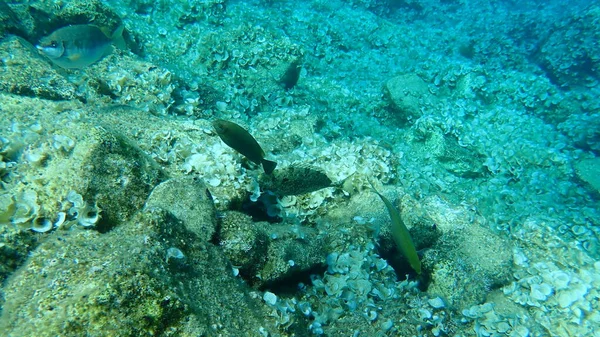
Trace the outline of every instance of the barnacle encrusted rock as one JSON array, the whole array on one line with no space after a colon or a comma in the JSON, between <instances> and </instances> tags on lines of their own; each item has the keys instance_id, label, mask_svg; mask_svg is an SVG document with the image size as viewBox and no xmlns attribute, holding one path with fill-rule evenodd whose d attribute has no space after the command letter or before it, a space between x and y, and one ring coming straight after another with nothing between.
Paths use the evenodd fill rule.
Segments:
<instances>
[{"instance_id":1,"label":"barnacle encrusted rock","mask_svg":"<svg viewBox=\"0 0 600 337\"><path fill-rule=\"evenodd\" d=\"M276 225L265 222L252 222L251 217L237 212L228 212L224 214L218 238L219 243L232 265L238 267L241 275L254 285L259 287L266 284L275 285L285 281L288 277L311 270L324 263L327 253L328 241L327 237L318 234L316 230L302 226L286 224Z\"/></svg>"},{"instance_id":2,"label":"barnacle encrusted rock","mask_svg":"<svg viewBox=\"0 0 600 337\"><path fill-rule=\"evenodd\" d=\"M268 247L266 263L257 275L263 284L274 285L284 282L296 275L315 270L325 262L325 258L328 252L328 237L324 235L319 235L317 230L298 225L282 224L275 225L271 224L266 229L269 236L272 240Z\"/></svg>"},{"instance_id":3,"label":"barnacle encrusted rock","mask_svg":"<svg viewBox=\"0 0 600 337\"><path fill-rule=\"evenodd\" d=\"M28 4L28 9L34 24L28 37L36 41L40 36L44 36L57 29L72 24L87 24L91 22L100 27L104 27L113 32L121 23L119 16L100 0L75 0L64 2L59 5L53 2L45 1L36 1Z\"/></svg>"},{"instance_id":4,"label":"barnacle encrusted rock","mask_svg":"<svg viewBox=\"0 0 600 337\"><path fill-rule=\"evenodd\" d=\"M575 171L578 178L595 193L596 196L600 196L600 158L593 158L579 161L575 165Z\"/></svg>"},{"instance_id":5,"label":"barnacle encrusted rock","mask_svg":"<svg viewBox=\"0 0 600 337\"><path fill-rule=\"evenodd\" d=\"M581 85L593 79L597 81L600 76L600 61L597 56L600 52L600 46L596 43L589 43L596 39L600 33L600 29L597 24L600 19L600 6L594 4L584 10L576 11L560 20L550 29L549 33L541 42L534 54L534 58L546 72L551 81L559 85Z\"/></svg>"},{"instance_id":6,"label":"barnacle encrusted rock","mask_svg":"<svg viewBox=\"0 0 600 337\"><path fill-rule=\"evenodd\" d=\"M58 102L48 101L13 95L2 95L3 109L2 113L6 118L3 129L12 131L2 134L8 140L14 154L6 153L14 163L12 171L20 177L18 182L8 184L6 189L15 201L19 195L26 193L35 193L35 217L44 217L53 221L57 218L58 212L66 212L70 204L63 202L71 190L80 194L86 204L97 206L101 213L95 228L103 232L126 221L142 207L153 187L167 177L162 169L132 141L120 133L109 128L100 126L102 122L95 121L91 116L95 112L85 108L77 101ZM14 205L15 212L6 216L20 221L23 217L16 213L21 205ZM33 206L21 203L29 208ZM88 115L84 120L81 115Z\"/></svg>"},{"instance_id":7,"label":"barnacle encrusted rock","mask_svg":"<svg viewBox=\"0 0 600 337\"><path fill-rule=\"evenodd\" d=\"M75 145L72 156L68 162L59 162L49 166L56 172L54 165L74 164L67 173L75 175L82 180L79 188L75 188L89 204L97 204L102 212L102 216L96 227L101 231L106 231L127 220L138 210L142 207L152 188L161 181L166 179L166 175L159 166L134 143L123 135L106 127L94 126L83 122L79 127L81 131L85 130L86 136Z\"/></svg>"},{"instance_id":8,"label":"barnacle encrusted rock","mask_svg":"<svg viewBox=\"0 0 600 337\"><path fill-rule=\"evenodd\" d=\"M19 95L43 98L54 100L64 100L76 98L77 94L74 85L70 83L62 76L47 62L41 58L33 46L28 42L16 36L10 36L0 42L0 91L12 93Z\"/></svg>"},{"instance_id":9,"label":"barnacle encrusted rock","mask_svg":"<svg viewBox=\"0 0 600 337\"><path fill-rule=\"evenodd\" d=\"M439 156L440 164L447 171L457 176L465 178L476 178L484 175L484 168L483 163L484 161L481 156L471 148L464 147L460 146L456 139L452 137L444 136L444 147L442 152Z\"/></svg>"},{"instance_id":10,"label":"barnacle encrusted rock","mask_svg":"<svg viewBox=\"0 0 600 337\"><path fill-rule=\"evenodd\" d=\"M218 238L218 243L224 253L233 265L239 268L242 277L253 280L257 272L264 266L265 262L268 257L267 253L268 249L268 244L270 240L262 224L253 222L251 217L241 212L225 212L221 222Z\"/></svg>"},{"instance_id":11,"label":"barnacle encrusted rock","mask_svg":"<svg viewBox=\"0 0 600 337\"><path fill-rule=\"evenodd\" d=\"M256 298L251 298L248 288L234 278L225 258L217 247L205 244L170 213L157 207L139 213L129 222L107 233L92 231L55 231L35 251L27 262L4 287L5 304L0 319L0 328L6 337L29 336L97 336L182 335L212 335L216 329L224 335L253 335L268 315L266 307ZM185 257L180 263L172 263L164 258L171 247L181 250ZM175 206L184 210L186 204ZM273 333L268 326L264 330Z\"/></svg>"},{"instance_id":12,"label":"barnacle encrusted rock","mask_svg":"<svg viewBox=\"0 0 600 337\"><path fill-rule=\"evenodd\" d=\"M173 77L170 71L139 59L134 55L127 53L122 54L112 53L96 64L89 67L87 71L89 78L84 95L86 100L104 102L128 106L159 115L165 115L168 109L173 103L172 93L174 89Z\"/></svg>"},{"instance_id":13,"label":"barnacle encrusted rock","mask_svg":"<svg viewBox=\"0 0 600 337\"><path fill-rule=\"evenodd\" d=\"M425 269L431 272L431 281L427 293L440 295L447 300L449 305L459 309L467 308L473 305L482 303L489 292L504 285L511 279L513 264L511 244L508 239L477 222L476 217L465 209L452 207L436 197L425 200L431 215L442 234L436 244L430 249L426 251L423 260Z\"/></svg>"},{"instance_id":14,"label":"barnacle encrusted rock","mask_svg":"<svg viewBox=\"0 0 600 337\"><path fill-rule=\"evenodd\" d=\"M408 74L395 77L387 81L384 88L384 93L389 101L391 110L393 111L398 119L404 121L419 118L422 114L422 108L425 106L431 106L438 100L429 91L426 82L421 79L417 74Z\"/></svg>"},{"instance_id":15,"label":"barnacle encrusted rock","mask_svg":"<svg viewBox=\"0 0 600 337\"><path fill-rule=\"evenodd\" d=\"M161 208L169 212L179 220L181 220L186 228L197 235L200 240L207 242L211 239L216 227L215 208L209 190L199 178L195 177L183 177L168 180L155 187L149 197L145 207L147 209L155 207Z\"/></svg>"}]
</instances>

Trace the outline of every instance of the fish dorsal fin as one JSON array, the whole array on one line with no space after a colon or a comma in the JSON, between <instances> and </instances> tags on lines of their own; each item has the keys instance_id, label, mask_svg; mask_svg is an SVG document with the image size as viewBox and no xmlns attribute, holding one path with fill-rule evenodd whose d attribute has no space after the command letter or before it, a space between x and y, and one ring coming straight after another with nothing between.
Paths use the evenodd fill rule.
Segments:
<instances>
[{"instance_id":1,"label":"fish dorsal fin","mask_svg":"<svg viewBox=\"0 0 600 337\"><path fill-rule=\"evenodd\" d=\"M112 32L106 27L98 27L106 37L110 39L112 44L118 48L118 49L125 50L126 48L126 43L124 39L123 34L125 26L121 24Z\"/></svg>"},{"instance_id":2,"label":"fish dorsal fin","mask_svg":"<svg viewBox=\"0 0 600 337\"><path fill-rule=\"evenodd\" d=\"M127 47L126 42L123 36L124 28L125 28L123 24L122 24L112 33L111 38L112 42L118 49L125 50Z\"/></svg>"}]
</instances>

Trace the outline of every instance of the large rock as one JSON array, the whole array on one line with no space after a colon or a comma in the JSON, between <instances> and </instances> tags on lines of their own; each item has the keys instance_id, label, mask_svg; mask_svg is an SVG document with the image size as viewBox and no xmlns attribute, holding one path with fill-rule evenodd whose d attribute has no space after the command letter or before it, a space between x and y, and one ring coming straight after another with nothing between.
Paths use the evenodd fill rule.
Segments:
<instances>
[{"instance_id":1,"label":"large rock","mask_svg":"<svg viewBox=\"0 0 600 337\"><path fill-rule=\"evenodd\" d=\"M5 126L12 131L3 134L8 149L3 155L10 159L18 176L8 183L2 194L13 200L12 213L1 216L1 218L21 218L20 224L22 228L33 227L36 219L56 220L60 211L68 213L74 205L69 198L72 190L81 196L86 205L95 206L100 210L100 217L95 229L106 231L126 221L143 206L151 190L167 176L162 169L130 139L100 122L82 118L88 111L81 105L73 102L57 103L41 100L6 95L2 97L5 120L20 121L11 127ZM25 207L32 210L27 214L18 214Z\"/></svg>"},{"instance_id":2,"label":"large rock","mask_svg":"<svg viewBox=\"0 0 600 337\"><path fill-rule=\"evenodd\" d=\"M317 230L303 226L287 224L280 225L270 224L266 222L253 222L251 217L238 212L228 212L224 214L218 238L219 244L225 254L234 266L238 268L242 276L253 285L258 287L267 286L282 286L295 275L304 274L324 264L328 249L328 238L318 234Z\"/></svg>"},{"instance_id":3,"label":"large rock","mask_svg":"<svg viewBox=\"0 0 600 337\"><path fill-rule=\"evenodd\" d=\"M404 121L409 120L415 120L422 115L422 107L434 105L437 100L430 92L426 83L416 74L407 74L395 77L387 81L384 88L384 93L390 104L390 108L395 114L397 118Z\"/></svg>"},{"instance_id":4,"label":"large rock","mask_svg":"<svg viewBox=\"0 0 600 337\"><path fill-rule=\"evenodd\" d=\"M33 1L22 11L20 6L13 6L16 14L25 17L30 17L33 22L33 26L28 36L32 41L37 41L40 37L45 36L62 27L75 24L87 24L91 22L100 27L104 27L110 31L114 31L121 23L119 16L100 0L72 0L61 4L59 7L55 2L43 1Z\"/></svg>"},{"instance_id":5,"label":"large rock","mask_svg":"<svg viewBox=\"0 0 600 337\"><path fill-rule=\"evenodd\" d=\"M592 193L596 196L600 196L600 158L593 158L579 161L575 165L575 171L577 176L584 185L589 188Z\"/></svg>"},{"instance_id":6,"label":"large rock","mask_svg":"<svg viewBox=\"0 0 600 337\"><path fill-rule=\"evenodd\" d=\"M12 93L20 95L55 100L65 100L72 99L77 97L76 89L74 85L70 83L51 66L50 62L42 58L31 44L23 39L15 36L10 36L0 41L0 85L0 91Z\"/></svg>"},{"instance_id":7,"label":"large rock","mask_svg":"<svg viewBox=\"0 0 600 337\"><path fill-rule=\"evenodd\" d=\"M134 143L121 134L108 128L88 125L81 125L88 130L87 136L79 146L86 151L81 156L80 166L74 168L88 171L84 176L88 178L80 189L80 193L92 203L96 203L102 211L102 217L97 226L100 231L105 231L131 218L134 213L142 207L153 187L167 177L160 167ZM77 148L73 151L77 153Z\"/></svg>"},{"instance_id":8,"label":"large rock","mask_svg":"<svg viewBox=\"0 0 600 337\"><path fill-rule=\"evenodd\" d=\"M584 85L592 79L600 80L600 46L596 43L590 43L590 41L597 41L600 36L600 27L598 23L600 19L600 7L596 3L582 11L576 11L571 15L560 21L549 32L536 51L534 57L551 80L556 84L563 86Z\"/></svg>"},{"instance_id":9,"label":"large rock","mask_svg":"<svg viewBox=\"0 0 600 337\"><path fill-rule=\"evenodd\" d=\"M210 192L201 180L196 177L183 177L168 180L162 183L155 188L150 195L146 204L145 208L149 209L157 207L165 210L169 212L179 219L183 221L187 229L195 234L201 241L208 242L212 237L216 228L216 212Z\"/></svg>"},{"instance_id":10,"label":"large rock","mask_svg":"<svg viewBox=\"0 0 600 337\"><path fill-rule=\"evenodd\" d=\"M456 139L452 137L445 136L443 137L444 145L443 152L438 156L440 165L449 172L457 176L465 178L475 178L483 176L485 172L483 164L483 160L480 155L470 148L464 147L459 145Z\"/></svg>"},{"instance_id":11,"label":"large rock","mask_svg":"<svg viewBox=\"0 0 600 337\"><path fill-rule=\"evenodd\" d=\"M451 307L462 309L484 302L486 295L511 281L513 266L511 243L506 237L494 232L477 221L478 217L462 207L454 207L435 197L427 200L425 204L442 234L434 246L425 252L423 259L424 267L430 274L431 282L427 290L429 294L441 296Z\"/></svg>"},{"instance_id":12,"label":"large rock","mask_svg":"<svg viewBox=\"0 0 600 337\"><path fill-rule=\"evenodd\" d=\"M0 94L2 120L0 126L5 131L0 138L0 177L3 187L0 193L0 281L16 269L44 237L33 231L49 232L56 226L64 228L86 224L104 232L128 221L143 205L153 187L167 177L160 167L131 141L120 133L101 126L90 118L91 111L77 101L56 102L20 96Z\"/></svg>"},{"instance_id":13,"label":"large rock","mask_svg":"<svg viewBox=\"0 0 600 337\"><path fill-rule=\"evenodd\" d=\"M189 336L212 335L256 335L259 326L265 326L264 331L269 332L268 324L263 323L269 312L260 299L250 296L248 289L234 277L226 259L218 249L201 241L186 225L187 221L174 217L172 213L157 208L153 208L138 214L127 224L106 233L82 230L62 231L56 232L35 250L27 262L7 283L4 289L5 304L0 321L0 329L6 337L31 336L119 336L168 335ZM204 204L205 216L210 216L208 200L199 201ZM182 210L185 205L177 205Z\"/></svg>"}]
</instances>

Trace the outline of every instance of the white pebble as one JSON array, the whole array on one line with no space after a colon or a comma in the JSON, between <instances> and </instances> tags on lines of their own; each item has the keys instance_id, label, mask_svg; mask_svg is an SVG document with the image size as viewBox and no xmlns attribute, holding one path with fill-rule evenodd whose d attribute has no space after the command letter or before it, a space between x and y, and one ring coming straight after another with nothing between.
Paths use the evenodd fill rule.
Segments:
<instances>
[{"instance_id":1,"label":"white pebble","mask_svg":"<svg viewBox=\"0 0 600 337\"><path fill-rule=\"evenodd\" d=\"M208 183L213 187L216 187L220 185L221 184L221 180L218 178L214 177L210 179L209 179Z\"/></svg>"},{"instance_id":2,"label":"white pebble","mask_svg":"<svg viewBox=\"0 0 600 337\"><path fill-rule=\"evenodd\" d=\"M566 289L570 282L570 277L566 272L560 271L555 271L551 273L549 278L556 289L559 290Z\"/></svg>"},{"instance_id":3,"label":"white pebble","mask_svg":"<svg viewBox=\"0 0 600 337\"><path fill-rule=\"evenodd\" d=\"M541 284L532 284L531 287L530 296L534 299L541 301L545 301L547 298L552 292L552 287L547 284L543 283Z\"/></svg>"},{"instance_id":4,"label":"white pebble","mask_svg":"<svg viewBox=\"0 0 600 337\"><path fill-rule=\"evenodd\" d=\"M430 311L422 308L418 310L421 321L422 320L428 319L432 317L432 315Z\"/></svg>"},{"instance_id":5,"label":"white pebble","mask_svg":"<svg viewBox=\"0 0 600 337\"><path fill-rule=\"evenodd\" d=\"M439 309L445 307L445 303L444 302L440 297L435 297L437 298L429 299L428 301L429 305L436 309Z\"/></svg>"},{"instance_id":6,"label":"white pebble","mask_svg":"<svg viewBox=\"0 0 600 337\"><path fill-rule=\"evenodd\" d=\"M263 296L263 300L268 304L271 305L275 305L277 301L277 296L273 293L268 291L266 292L265 292Z\"/></svg>"}]
</instances>

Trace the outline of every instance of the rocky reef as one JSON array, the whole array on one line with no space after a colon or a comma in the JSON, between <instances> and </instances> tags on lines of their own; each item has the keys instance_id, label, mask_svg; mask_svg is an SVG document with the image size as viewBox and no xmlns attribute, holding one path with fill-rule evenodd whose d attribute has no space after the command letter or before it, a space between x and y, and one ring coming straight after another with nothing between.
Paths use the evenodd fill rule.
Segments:
<instances>
[{"instance_id":1,"label":"rocky reef","mask_svg":"<svg viewBox=\"0 0 600 337\"><path fill-rule=\"evenodd\" d=\"M600 280L598 191L599 117L597 44L587 43L597 32L598 6L575 2L565 11L553 0L540 11L534 2L492 4L488 2L359 0L313 1L76 1L0 1L0 330L7 336L355 336L496 336L585 335L597 330ZM123 44L84 69L62 69L35 49L40 39L65 26L91 24L110 32L123 28ZM248 130L278 167L269 176L221 141L210 123L216 118L234 121ZM389 212L371 187L372 182L399 212L413 239L423 269L416 274L393 242Z\"/></svg>"}]
</instances>

